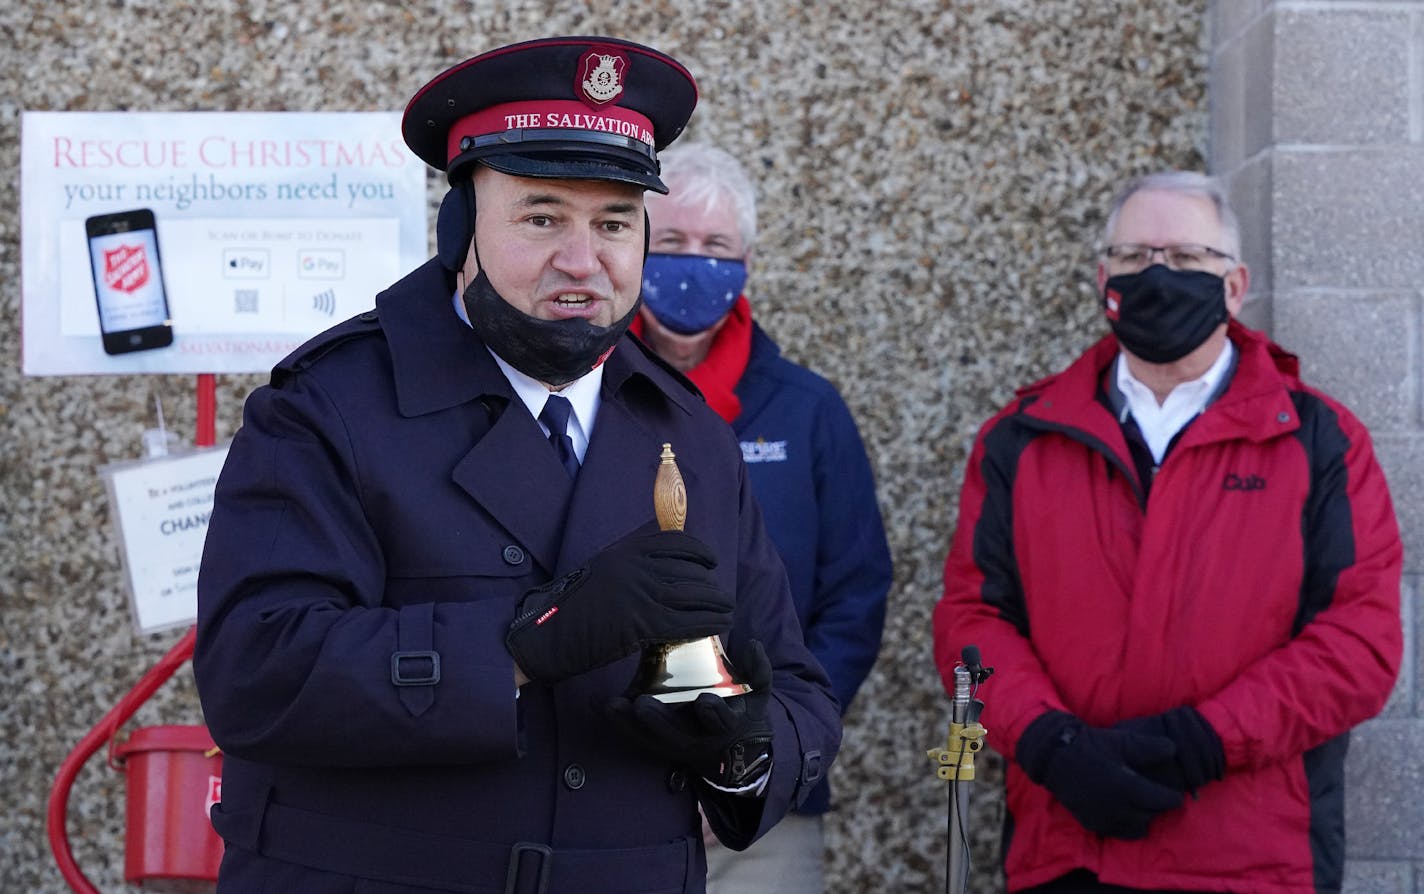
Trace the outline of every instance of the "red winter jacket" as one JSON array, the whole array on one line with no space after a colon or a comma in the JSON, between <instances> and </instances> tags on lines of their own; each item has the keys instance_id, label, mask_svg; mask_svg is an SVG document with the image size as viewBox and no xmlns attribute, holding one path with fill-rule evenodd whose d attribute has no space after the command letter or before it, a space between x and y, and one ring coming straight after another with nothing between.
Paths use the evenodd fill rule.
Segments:
<instances>
[{"instance_id":1,"label":"red winter jacket","mask_svg":"<svg viewBox=\"0 0 1424 894\"><path fill-rule=\"evenodd\" d=\"M1343 765L1349 728L1379 712L1391 691L1401 657L1400 586L1402 547L1387 487L1364 427L1345 407L1299 381L1295 358L1235 322L1228 333L1241 353L1228 389L1186 429L1157 472L1146 503L1120 425L1097 395L1118 346L1109 335L1066 370L1026 389L980 431L967 467L958 522L945 568L945 592L934 613L935 657L949 692L961 647L974 643L998 673L980 689L990 746L1011 757L1026 726L1045 711L1065 710L1098 727L1187 704L1195 706L1223 740L1226 775L1154 822L1145 840L1127 841L1092 835L1012 761L1007 770L1008 835L1004 843L1008 888L1019 891L1084 867L1107 883L1137 888L1285 894L1339 890L1343 860Z\"/></svg>"}]
</instances>

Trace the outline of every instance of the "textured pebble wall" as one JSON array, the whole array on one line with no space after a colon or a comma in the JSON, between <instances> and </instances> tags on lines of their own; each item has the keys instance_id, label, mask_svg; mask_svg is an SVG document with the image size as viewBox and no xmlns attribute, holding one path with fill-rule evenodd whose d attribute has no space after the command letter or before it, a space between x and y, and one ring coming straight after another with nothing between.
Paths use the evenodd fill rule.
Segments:
<instances>
[{"instance_id":1,"label":"textured pebble wall","mask_svg":"<svg viewBox=\"0 0 1424 894\"><path fill-rule=\"evenodd\" d=\"M1127 175L1170 166L1200 167L1205 152L1205 0L833 0L829 2L636 0L424 2L44 2L0 3L0 208L0 352L13 359L0 365L0 853L0 892L64 892L44 838L45 802L56 767L81 736L177 639L177 634L134 636L97 466L136 455L154 396L162 399L171 425L191 438L194 409L192 377L22 379L19 373L19 115L22 110L368 110L401 108L411 92L447 64L507 41L558 33L608 33L654 44L683 60L699 79L703 99L689 132L740 153L761 185L761 230L751 285L756 312L788 353L838 382L856 416L874 461L897 570L882 658L849 717L843 756L835 771L841 803L829 822L833 892L944 890L946 786L934 779L924 749L941 743L948 709L930 658L928 627L966 451L978 424L1019 385L1058 368L1100 331L1092 294L1092 246L1113 186ZM96 757L76 783L69 828L79 862L102 890L122 891L122 778ZM994 867L1001 807L997 758L982 760L972 819L976 893L1002 889ZM183 672L137 715L136 724L201 722L190 674ZM219 438L230 437L256 375L219 378Z\"/></svg>"}]
</instances>

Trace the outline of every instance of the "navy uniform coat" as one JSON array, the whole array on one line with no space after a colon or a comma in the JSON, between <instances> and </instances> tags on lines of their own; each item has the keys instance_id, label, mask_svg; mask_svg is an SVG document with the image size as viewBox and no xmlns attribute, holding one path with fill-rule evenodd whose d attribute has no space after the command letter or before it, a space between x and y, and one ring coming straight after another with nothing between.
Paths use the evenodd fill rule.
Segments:
<instances>
[{"instance_id":1,"label":"navy uniform coat","mask_svg":"<svg viewBox=\"0 0 1424 894\"><path fill-rule=\"evenodd\" d=\"M271 385L254 391L219 482L201 569L195 674L210 731L225 753L222 799L212 817L227 846L220 891L409 894L419 891L504 892L512 866L520 867L514 890L602 892L701 892L705 865L695 800L739 822L720 830L742 847L768 829L821 779L839 743L839 716L824 673L804 646L783 570L754 501L735 435L697 396L626 336L606 363L600 412L581 472L574 483L478 337L453 314L451 283L432 261L378 296L375 309L316 338L275 368ZM774 668L774 766L763 798L746 800L717 793L673 764L635 751L617 737L600 712L634 674L636 655L555 686L528 683L515 698L512 660L502 641L521 595L633 531L656 529L651 490L662 443L671 442L688 491L687 530L718 555L717 577L738 601L729 641L761 639Z\"/></svg>"}]
</instances>

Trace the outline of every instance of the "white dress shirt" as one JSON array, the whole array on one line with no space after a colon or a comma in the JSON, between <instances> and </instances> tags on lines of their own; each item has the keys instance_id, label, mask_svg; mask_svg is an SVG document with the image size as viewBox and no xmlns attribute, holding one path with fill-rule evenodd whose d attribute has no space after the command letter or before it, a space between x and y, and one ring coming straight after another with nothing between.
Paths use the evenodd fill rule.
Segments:
<instances>
[{"instance_id":1,"label":"white dress shirt","mask_svg":"<svg viewBox=\"0 0 1424 894\"><path fill-rule=\"evenodd\" d=\"M1152 390L1131 373L1125 356L1119 355L1116 362L1116 385L1126 401L1118 422L1124 422L1129 413L1136 422L1156 464L1160 465L1169 443L1189 422L1202 412L1216 393L1233 364L1236 350L1228 339L1218 358L1200 378L1178 384L1160 404Z\"/></svg>"},{"instance_id":2,"label":"white dress shirt","mask_svg":"<svg viewBox=\"0 0 1424 894\"><path fill-rule=\"evenodd\" d=\"M492 350L489 351L518 396L547 436L550 432L539 417L551 393L567 398L572 408L567 433L571 440L575 454L582 465L601 401L601 383L604 370L602 363L580 378L566 385L560 390L552 392L542 383L514 368Z\"/></svg>"}]
</instances>

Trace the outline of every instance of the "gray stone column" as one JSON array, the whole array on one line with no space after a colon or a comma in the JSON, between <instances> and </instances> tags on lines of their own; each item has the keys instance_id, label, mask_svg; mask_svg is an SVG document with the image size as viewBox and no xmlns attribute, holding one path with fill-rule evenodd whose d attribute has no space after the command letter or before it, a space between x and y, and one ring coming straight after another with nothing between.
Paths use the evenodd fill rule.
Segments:
<instances>
[{"instance_id":1,"label":"gray stone column","mask_svg":"<svg viewBox=\"0 0 1424 894\"><path fill-rule=\"evenodd\" d=\"M1383 714L1355 731L1347 772L1347 894L1424 894L1424 707L1418 658L1424 554L1424 414L1421 410L1421 303L1424 299L1424 4L1415 0L1213 0L1211 14L1210 166L1226 179L1241 217L1245 256L1254 276L1244 318L1302 357L1305 378L1347 403L1370 428L1392 490L1406 548L1403 618L1406 650L1400 680Z\"/></svg>"}]
</instances>

